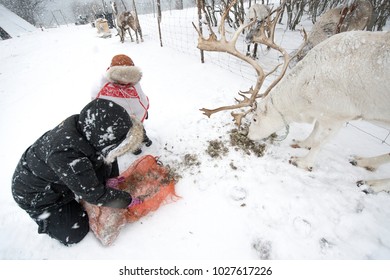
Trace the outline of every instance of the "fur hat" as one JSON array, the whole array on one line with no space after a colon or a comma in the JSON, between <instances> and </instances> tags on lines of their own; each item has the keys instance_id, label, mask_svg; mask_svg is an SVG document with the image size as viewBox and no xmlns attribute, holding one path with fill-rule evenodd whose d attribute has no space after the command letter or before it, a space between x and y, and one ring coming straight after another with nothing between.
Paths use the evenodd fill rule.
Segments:
<instances>
[{"instance_id":1,"label":"fur hat","mask_svg":"<svg viewBox=\"0 0 390 280\"><path fill-rule=\"evenodd\" d=\"M142 141L144 138L143 125L139 120L132 116L130 116L133 125L132 126L128 132L124 140L117 146L114 149L110 150L104 158L105 162L110 163L114 162L117 158L127 153L128 152L135 152L141 145Z\"/></svg>"},{"instance_id":2,"label":"fur hat","mask_svg":"<svg viewBox=\"0 0 390 280\"><path fill-rule=\"evenodd\" d=\"M129 57L123 54L121 54L114 56L112 59L110 67L117 66L134 66L134 64L133 60Z\"/></svg>"},{"instance_id":3,"label":"fur hat","mask_svg":"<svg viewBox=\"0 0 390 280\"><path fill-rule=\"evenodd\" d=\"M103 99L95 99L87 104L79 114L78 125L79 130L90 144L93 147L102 154L107 163L111 163L118 157L128 152L135 152L141 145L144 137L143 133L144 129L142 123L134 117L130 116L123 107L111 101Z\"/></svg>"},{"instance_id":4,"label":"fur hat","mask_svg":"<svg viewBox=\"0 0 390 280\"><path fill-rule=\"evenodd\" d=\"M112 59L110 67L107 69L106 76L108 80L115 83L124 84L135 84L139 82L142 78L142 74L141 69L135 66L133 61L129 56L122 54L118 54L120 55L115 55Z\"/></svg>"}]
</instances>

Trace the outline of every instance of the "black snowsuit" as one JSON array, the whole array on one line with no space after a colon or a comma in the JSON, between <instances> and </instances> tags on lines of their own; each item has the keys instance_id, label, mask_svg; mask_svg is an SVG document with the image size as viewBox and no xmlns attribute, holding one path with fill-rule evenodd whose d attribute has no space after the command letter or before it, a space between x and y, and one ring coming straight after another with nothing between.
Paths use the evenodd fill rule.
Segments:
<instances>
[{"instance_id":1,"label":"black snowsuit","mask_svg":"<svg viewBox=\"0 0 390 280\"><path fill-rule=\"evenodd\" d=\"M118 208L126 208L132 201L131 196L126 192L105 187L105 181L109 178L119 176L117 161L111 164L105 163L103 156L109 151L118 146L126 137L132 126L132 122L125 109L111 101L96 99L88 104L80 113L69 117L56 127L43 135L24 152L16 168L12 181L12 192L16 203L29 214L39 226L38 232L47 234L66 245L76 243L82 240L89 231L88 217L82 206L77 202L81 199L96 205Z\"/></svg>"}]
</instances>

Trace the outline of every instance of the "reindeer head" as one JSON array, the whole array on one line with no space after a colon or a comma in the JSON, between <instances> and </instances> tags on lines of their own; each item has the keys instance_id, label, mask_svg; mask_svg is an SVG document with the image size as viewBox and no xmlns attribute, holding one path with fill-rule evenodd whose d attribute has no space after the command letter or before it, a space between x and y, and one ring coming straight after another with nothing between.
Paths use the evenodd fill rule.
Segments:
<instances>
[{"instance_id":1,"label":"reindeer head","mask_svg":"<svg viewBox=\"0 0 390 280\"><path fill-rule=\"evenodd\" d=\"M262 21L258 20L257 19L254 25L255 26L250 27L248 32L246 36L245 37L245 43L248 44L253 43L254 36L258 35L259 31L260 33L260 28L262 24Z\"/></svg>"},{"instance_id":2,"label":"reindeer head","mask_svg":"<svg viewBox=\"0 0 390 280\"><path fill-rule=\"evenodd\" d=\"M254 36L258 36L261 35L261 30L260 30L263 26L267 26L267 19L268 21L270 14L271 16L271 8L266 5L262 4L253 4L249 9L247 13L245 21L248 26L249 31L245 38L245 43L248 44L253 43L254 37ZM265 22L265 25L262 23Z\"/></svg>"},{"instance_id":3,"label":"reindeer head","mask_svg":"<svg viewBox=\"0 0 390 280\"><path fill-rule=\"evenodd\" d=\"M272 103L271 98L266 98L260 102L257 107L252 117L251 122L249 126L248 133L247 137L252 141L256 141L264 139L268 137L276 131L282 129L286 124L286 123L283 117L275 108Z\"/></svg>"}]
</instances>

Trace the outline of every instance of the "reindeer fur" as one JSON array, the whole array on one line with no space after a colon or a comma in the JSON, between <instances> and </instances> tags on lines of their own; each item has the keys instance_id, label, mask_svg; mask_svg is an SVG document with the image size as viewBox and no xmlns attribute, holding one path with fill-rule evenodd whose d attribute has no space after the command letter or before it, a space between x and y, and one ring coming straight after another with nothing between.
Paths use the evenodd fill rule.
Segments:
<instances>
[{"instance_id":1,"label":"reindeer fur","mask_svg":"<svg viewBox=\"0 0 390 280\"><path fill-rule=\"evenodd\" d=\"M253 43L253 38L257 33L260 25L262 21L264 21L269 14L270 14L271 10L267 5L259 4L254 4L248 9L245 20L247 23L251 22L256 19L257 21L254 27L250 28L248 33L246 36L245 41L247 44L247 51L246 55L250 57L250 48L252 41ZM258 45L259 44L255 43L252 55L253 58L257 58L257 49Z\"/></svg>"},{"instance_id":2,"label":"reindeer fur","mask_svg":"<svg viewBox=\"0 0 390 280\"><path fill-rule=\"evenodd\" d=\"M314 25L307 39L299 49L301 49L298 53L294 53L291 55L296 55L290 64L290 66L294 66L299 61L315 46L331 36L341 32L363 30L366 28L371 19L373 11L371 3L367 0L357 0L349 7L338 7L329 10L322 15Z\"/></svg>"},{"instance_id":3,"label":"reindeer fur","mask_svg":"<svg viewBox=\"0 0 390 280\"><path fill-rule=\"evenodd\" d=\"M312 133L307 139L295 142L294 147L301 147L310 149L307 155L303 157L293 157L290 162L303 169L312 170L317 155L323 145L348 121L361 119L371 122L379 122L390 127L390 32L351 31L338 34L331 37L313 48L276 86L259 104L249 127L248 137L253 140L260 140L265 138L289 124L294 122L315 123ZM358 158L353 163L368 169L375 169L379 163L390 162L390 155L385 155L368 159ZM364 181L375 190L390 190L390 178L378 181Z\"/></svg>"}]
</instances>

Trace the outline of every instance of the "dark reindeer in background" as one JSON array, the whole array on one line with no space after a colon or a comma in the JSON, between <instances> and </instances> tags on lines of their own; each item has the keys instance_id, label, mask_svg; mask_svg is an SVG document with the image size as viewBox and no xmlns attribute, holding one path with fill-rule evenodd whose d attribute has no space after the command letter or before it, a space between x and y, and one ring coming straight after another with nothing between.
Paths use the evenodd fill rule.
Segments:
<instances>
[{"instance_id":1,"label":"dark reindeer in background","mask_svg":"<svg viewBox=\"0 0 390 280\"><path fill-rule=\"evenodd\" d=\"M370 21L373 13L372 4L367 0L357 0L348 6L342 6L328 10L317 21L308 35L307 41L301 45L300 50L292 53L292 56L296 55L290 63L290 67L295 66L296 63L303 59L312 48L326 39L338 33L357 30L365 30Z\"/></svg>"},{"instance_id":2,"label":"dark reindeer in background","mask_svg":"<svg viewBox=\"0 0 390 280\"><path fill-rule=\"evenodd\" d=\"M131 29L135 32L136 38L136 42L139 43L139 39L138 34L140 37L141 42L143 42L142 32L138 21L137 17L133 11L127 11L123 12L118 16L117 23L119 35L122 43L124 42L126 32L127 30L133 43L134 40L131 34Z\"/></svg>"},{"instance_id":3,"label":"dark reindeer in background","mask_svg":"<svg viewBox=\"0 0 390 280\"><path fill-rule=\"evenodd\" d=\"M139 43L139 36L142 43L143 41L142 31L136 13L133 11L127 11L121 12L118 16L118 12L117 7L115 2L112 3L112 8L115 16L116 26L117 26L118 34L120 37L120 41L123 43L125 39L126 33L127 30L130 36L131 42L135 41L134 40L131 33L131 29L135 32L136 38L136 42Z\"/></svg>"},{"instance_id":4,"label":"dark reindeer in background","mask_svg":"<svg viewBox=\"0 0 390 280\"><path fill-rule=\"evenodd\" d=\"M246 15L245 18L245 22L248 23L253 21L256 20L253 27L249 28L248 34L246 35L245 40L245 41L247 45L247 51L246 55L248 56L252 56L253 59L257 58L257 50L258 44L255 42L253 42L253 38L259 31L259 29L265 19L269 16L271 12L271 8L266 5L262 4L253 4L248 10ZM253 44L254 45L252 55L250 52L251 44Z\"/></svg>"}]
</instances>

